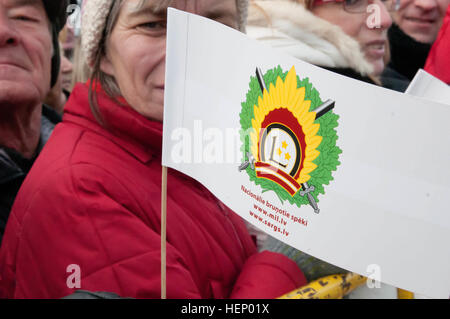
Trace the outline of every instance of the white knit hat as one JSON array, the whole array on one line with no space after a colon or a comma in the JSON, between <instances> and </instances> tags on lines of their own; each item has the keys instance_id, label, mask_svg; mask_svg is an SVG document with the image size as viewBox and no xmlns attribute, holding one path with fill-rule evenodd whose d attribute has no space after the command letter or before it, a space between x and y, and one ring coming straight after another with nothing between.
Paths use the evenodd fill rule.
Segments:
<instances>
[{"instance_id":1,"label":"white knit hat","mask_svg":"<svg viewBox=\"0 0 450 319\"><path fill-rule=\"evenodd\" d=\"M82 37L82 45L83 51L87 64L92 67L95 61L95 57L104 31L109 13L115 0L83 0L82 21L82 27L81 31ZM248 11L248 0L235 0L237 7L239 16L238 25L239 30L243 32L245 31L245 27Z\"/></svg>"}]
</instances>

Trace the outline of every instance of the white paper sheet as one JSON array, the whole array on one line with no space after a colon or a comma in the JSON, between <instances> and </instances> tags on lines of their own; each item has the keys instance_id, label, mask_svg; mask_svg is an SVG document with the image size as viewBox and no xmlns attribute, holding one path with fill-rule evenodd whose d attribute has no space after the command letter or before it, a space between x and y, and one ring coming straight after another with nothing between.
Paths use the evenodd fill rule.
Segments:
<instances>
[{"instance_id":1,"label":"white paper sheet","mask_svg":"<svg viewBox=\"0 0 450 319\"><path fill-rule=\"evenodd\" d=\"M236 31L201 17L170 9L168 30L163 153L163 165L176 169L198 180L239 215L264 231L307 253L346 269L369 277L374 269L379 269L380 281L401 288L437 298L448 298L450 294L450 195L450 142L450 107L364 83L329 72L268 48ZM246 172L239 172L237 168L241 163L238 159L221 163L206 163L204 155L212 137L211 132L239 132L241 103L245 101L251 76L255 75L256 66L266 71L279 65L287 72L294 66L300 78L308 77L320 94L322 99L333 99L336 103L335 111L340 117L337 129L338 145L343 151L339 159L341 164L333 174L334 180L325 186L325 195L319 196L320 214L315 214L310 206L297 207L286 202L282 203L273 191L263 192L261 187L252 182ZM243 187L274 205L307 222L307 227L286 217L286 225L275 223L290 235L276 232L250 215L260 203L243 191ZM180 144L179 127L192 133L191 142L184 140L192 158L191 162L179 162L174 155Z\"/></svg>"},{"instance_id":2,"label":"white paper sheet","mask_svg":"<svg viewBox=\"0 0 450 319\"><path fill-rule=\"evenodd\" d=\"M450 86L428 73L421 68L417 73L413 79L404 94L406 94L431 100L432 101L445 104L450 105Z\"/></svg>"}]
</instances>

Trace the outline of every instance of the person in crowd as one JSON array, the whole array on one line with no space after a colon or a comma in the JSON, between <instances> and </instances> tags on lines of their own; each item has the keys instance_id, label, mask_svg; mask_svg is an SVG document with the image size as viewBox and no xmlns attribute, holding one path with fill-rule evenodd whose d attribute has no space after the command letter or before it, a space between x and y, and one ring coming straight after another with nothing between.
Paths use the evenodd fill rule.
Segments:
<instances>
[{"instance_id":1,"label":"person in crowd","mask_svg":"<svg viewBox=\"0 0 450 319\"><path fill-rule=\"evenodd\" d=\"M386 51L387 29L391 26L392 21L388 11L395 10L395 0L382 1L376 0L335 0L262 0L251 2L247 32L249 36L300 59L338 73L372 83L375 76L379 76L385 67L384 60ZM379 18L371 18L372 13L367 10L369 3L378 5Z\"/></svg>"},{"instance_id":2,"label":"person in crowd","mask_svg":"<svg viewBox=\"0 0 450 319\"><path fill-rule=\"evenodd\" d=\"M389 30L388 34L391 53L391 59L386 69L382 75L382 82L385 87L399 91L404 92L419 69L424 67L432 45L436 39L438 33L443 21L446 10L450 3L450 0L401 0L401 4L399 10L393 14L394 24Z\"/></svg>"},{"instance_id":3,"label":"person in crowd","mask_svg":"<svg viewBox=\"0 0 450 319\"><path fill-rule=\"evenodd\" d=\"M446 15L442 26L437 38L432 47L424 68L427 72L433 75L441 80L446 83L450 85L450 65L449 61L450 45L450 4L447 9Z\"/></svg>"},{"instance_id":4,"label":"person in crowd","mask_svg":"<svg viewBox=\"0 0 450 319\"><path fill-rule=\"evenodd\" d=\"M394 0L383 1L375 0L329 0L261 0L250 2L247 32L249 36L302 60L334 72L373 84L379 84L378 77L385 67L385 56L387 52L387 31L392 22L389 12L396 10L398 2ZM273 238L257 232L256 237L262 238L261 250L265 250L281 252L297 262L309 282L327 275L347 272L340 268L322 261L289 246ZM367 9L370 4L378 5L378 10L372 11ZM378 12L380 17L372 18L373 12Z\"/></svg>"},{"instance_id":5,"label":"person in crowd","mask_svg":"<svg viewBox=\"0 0 450 319\"><path fill-rule=\"evenodd\" d=\"M70 95L72 79L72 75L73 65L71 61L66 57L61 43L60 44L60 55L61 59L60 70L56 83L52 87L44 100L45 104L50 107L58 113L62 114L65 105Z\"/></svg>"},{"instance_id":6,"label":"person in crowd","mask_svg":"<svg viewBox=\"0 0 450 319\"><path fill-rule=\"evenodd\" d=\"M73 79L73 69L74 51L76 42L76 38L74 34L73 28L66 24L66 25L59 37L62 44L61 47L63 52L62 53L61 70L62 68L62 88L67 95L68 92L69 96L73 88L72 77Z\"/></svg>"},{"instance_id":7,"label":"person in crowd","mask_svg":"<svg viewBox=\"0 0 450 319\"><path fill-rule=\"evenodd\" d=\"M49 90L56 82L60 66L58 39L57 34L66 21L65 1L30 1L0 0L0 243L2 238L14 200L21 185L39 153L48 139L56 123L60 121L60 116L44 105L43 101Z\"/></svg>"},{"instance_id":8,"label":"person in crowd","mask_svg":"<svg viewBox=\"0 0 450 319\"><path fill-rule=\"evenodd\" d=\"M106 291L123 297L142 298L161 298L161 158L166 36L166 12L168 6L208 17L234 28L243 30L248 3L244 0L87 0L82 21L82 42L88 64L92 69L90 83L76 85L67 104L62 124L57 127L18 195L0 254L0 297L33 298L60 298L74 293L73 277L78 275L81 288L88 291ZM167 298L276 298L307 283L298 266L282 254L267 252L258 253L242 219L226 207L198 182L180 173L169 170L167 209Z\"/></svg>"}]
</instances>

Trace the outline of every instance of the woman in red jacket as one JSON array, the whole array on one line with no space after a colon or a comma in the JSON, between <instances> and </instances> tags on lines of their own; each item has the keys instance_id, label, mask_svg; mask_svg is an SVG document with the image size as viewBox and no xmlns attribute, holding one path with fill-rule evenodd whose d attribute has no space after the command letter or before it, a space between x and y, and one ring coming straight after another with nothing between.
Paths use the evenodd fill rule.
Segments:
<instances>
[{"instance_id":1,"label":"woman in red jacket","mask_svg":"<svg viewBox=\"0 0 450 319\"><path fill-rule=\"evenodd\" d=\"M141 298L160 298L160 219L162 119L163 111L166 20L165 16L166 0L133 1L89 0L84 10L82 33L86 57L93 70L90 85L77 84L65 109L63 123L57 127L21 189L11 215L0 254L0 298L59 298L73 293L75 289L114 292L121 296ZM304 277L294 262L282 255L270 252L257 253L255 246L242 220L222 204L198 182L180 173L169 171L167 208L168 212L167 247L167 298L275 298L306 283ZM171 2L176 8L206 16L213 16L220 22L242 29L247 4L245 0L228 1L218 0L176 0Z\"/></svg>"}]
</instances>

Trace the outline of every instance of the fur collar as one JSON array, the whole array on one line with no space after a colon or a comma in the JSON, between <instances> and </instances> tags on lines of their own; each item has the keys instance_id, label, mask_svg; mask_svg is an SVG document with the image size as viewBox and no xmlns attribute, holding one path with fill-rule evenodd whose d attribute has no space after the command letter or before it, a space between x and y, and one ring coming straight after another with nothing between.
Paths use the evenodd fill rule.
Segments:
<instances>
[{"instance_id":1,"label":"fur collar","mask_svg":"<svg viewBox=\"0 0 450 319\"><path fill-rule=\"evenodd\" d=\"M314 15L300 4L287 0L260 0L251 2L247 28L247 33L250 37L261 41L309 63L321 66L335 68L351 68L363 75L371 74L374 68L365 58L357 41L344 33L340 27L332 24Z\"/></svg>"}]
</instances>

